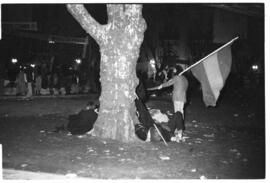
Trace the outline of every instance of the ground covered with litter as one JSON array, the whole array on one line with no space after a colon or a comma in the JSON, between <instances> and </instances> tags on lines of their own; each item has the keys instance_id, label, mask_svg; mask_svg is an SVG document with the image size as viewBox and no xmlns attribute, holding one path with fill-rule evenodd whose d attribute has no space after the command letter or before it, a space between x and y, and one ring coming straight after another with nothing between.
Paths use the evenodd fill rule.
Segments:
<instances>
[{"instance_id":1,"label":"ground covered with litter","mask_svg":"<svg viewBox=\"0 0 270 183\"><path fill-rule=\"evenodd\" d=\"M183 142L170 142L167 147L162 141L153 143L147 142L127 144L107 139L101 139L88 135L74 136L65 131L58 133L51 132L56 126L68 123L68 114L75 114L85 106L89 100L96 100L97 96L51 97L39 97L28 100L18 98L0 98L0 142L3 147L3 168L8 169L25 170L34 172L53 173L71 177L84 177L98 179L263 179L265 175L265 131L264 96L252 97L250 93L228 92L224 91L216 108L206 108L203 103L199 92L193 93L186 108L186 129ZM169 96L150 98L146 105L151 109L158 109L169 117L174 110ZM5 179L17 179L4 174Z\"/></svg>"}]
</instances>

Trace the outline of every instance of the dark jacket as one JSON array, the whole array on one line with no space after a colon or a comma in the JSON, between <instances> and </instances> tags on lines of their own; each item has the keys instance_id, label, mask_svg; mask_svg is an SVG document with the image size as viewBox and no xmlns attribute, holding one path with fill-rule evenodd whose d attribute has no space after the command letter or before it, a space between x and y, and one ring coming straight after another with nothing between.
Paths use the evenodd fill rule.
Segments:
<instances>
[{"instance_id":1,"label":"dark jacket","mask_svg":"<svg viewBox=\"0 0 270 183\"><path fill-rule=\"evenodd\" d=\"M69 122L67 126L67 130L73 135L78 135L83 134L91 130L92 129L95 122L98 116L98 115L94 110L90 109L91 110L83 110L78 113L79 114L71 115L69 117Z\"/></svg>"}]
</instances>

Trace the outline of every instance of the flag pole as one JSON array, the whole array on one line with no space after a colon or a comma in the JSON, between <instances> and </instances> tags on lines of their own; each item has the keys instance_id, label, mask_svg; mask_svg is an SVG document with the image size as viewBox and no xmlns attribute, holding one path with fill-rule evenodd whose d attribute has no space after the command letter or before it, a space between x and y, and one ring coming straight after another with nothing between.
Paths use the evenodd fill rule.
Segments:
<instances>
[{"instance_id":1,"label":"flag pole","mask_svg":"<svg viewBox=\"0 0 270 183\"><path fill-rule=\"evenodd\" d=\"M155 124L153 124L156 129L158 133L162 139L166 146L168 146L164 138L159 130Z\"/></svg>"},{"instance_id":2,"label":"flag pole","mask_svg":"<svg viewBox=\"0 0 270 183\"><path fill-rule=\"evenodd\" d=\"M214 51L209 54L195 63L190 66L184 70L180 73L178 74L179 76L183 74L185 72L194 67L203 61L207 58L211 56L222 49L230 44L239 38L240 37L236 37L234 38L230 41Z\"/></svg>"}]
</instances>

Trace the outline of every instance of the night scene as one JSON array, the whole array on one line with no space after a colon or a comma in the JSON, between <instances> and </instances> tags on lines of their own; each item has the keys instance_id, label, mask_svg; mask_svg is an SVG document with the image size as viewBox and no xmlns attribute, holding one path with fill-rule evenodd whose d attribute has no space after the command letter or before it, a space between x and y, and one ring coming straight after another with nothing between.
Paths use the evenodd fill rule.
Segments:
<instances>
[{"instance_id":1,"label":"night scene","mask_svg":"<svg viewBox=\"0 0 270 183\"><path fill-rule=\"evenodd\" d=\"M104 3L88 4L15 4L1 3L0 79L0 180L41 180L46 179L74 180L129 179L133 180L158 179L203 179L241 179L266 180L265 85L265 3L176 3L108 4Z\"/></svg>"}]
</instances>

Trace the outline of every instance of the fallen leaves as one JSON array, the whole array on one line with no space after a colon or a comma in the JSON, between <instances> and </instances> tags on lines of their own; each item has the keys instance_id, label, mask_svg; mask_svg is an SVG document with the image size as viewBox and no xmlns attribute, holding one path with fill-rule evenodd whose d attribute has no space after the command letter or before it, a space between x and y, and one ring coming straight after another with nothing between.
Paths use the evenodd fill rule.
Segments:
<instances>
[{"instance_id":1,"label":"fallen leaves","mask_svg":"<svg viewBox=\"0 0 270 183\"><path fill-rule=\"evenodd\" d=\"M212 138L215 137L214 133L210 134L204 134L203 136L208 138Z\"/></svg>"},{"instance_id":2,"label":"fallen leaves","mask_svg":"<svg viewBox=\"0 0 270 183\"><path fill-rule=\"evenodd\" d=\"M87 152L94 152L96 150L92 149L92 147L88 147L87 150Z\"/></svg>"},{"instance_id":3,"label":"fallen leaves","mask_svg":"<svg viewBox=\"0 0 270 183\"><path fill-rule=\"evenodd\" d=\"M77 174L71 173L67 173L65 176L68 178L76 178L77 176Z\"/></svg>"},{"instance_id":4,"label":"fallen leaves","mask_svg":"<svg viewBox=\"0 0 270 183\"><path fill-rule=\"evenodd\" d=\"M162 155L158 157L162 160L170 160L170 157Z\"/></svg>"},{"instance_id":5,"label":"fallen leaves","mask_svg":"<svg viewBox=\"0 0 270 183\"><path fill-rule=\"evenodd\" d=\"M224 164L228 164L229 163L225 160L220 160L220 162Z\"/></svg>"},{"instance_id":6,"label":"fallen leaves","mask_svg":"<svg viewBox=\"0 0 270 183\"><path fill-rule=\"evenodd\" d=\"M85 135L79 135L76 137L81 138L85 138L87 136Z\"/></svg>"},{"instance_id":7,"label":"fallen leaves","mask_svg":"<svg viewBox=\"0 0 270 183\"><path fill-rule=\"evenodd\" d=\"M128 158L122 158L117 161L123 162L128 161L132 161L132 159Z\"/></svg>"},{"instance_id":8,"label":"fallen leaves","mask_svg":"<svg viewBox=\"0 0 270 183\"><path fill-rule=\"evenodd\" d=\"M231 149L228 151L232 152L236 152L235 153L239 151L236 149Z\"/></svg>"},{"instance_id":9,"label":"fallen leaves","mask_svg":"<svg viewBox=\"0 0 270 183\"><path fill-rule=\"evenodd\" d=\"M207 178L207 177L203 175L201 176L200 177L201 180L206 180Z\"/></svg>"},{"instance_id":10,"label":"fallen leaves","mask_svg":"<svg viewBox=\"0 0 270 183\"><path fill-rule=\"evenodd\" d=\"M21 164L20 166L23 168L28 166L28 164Z\"/></svg>"}]
</instances>

